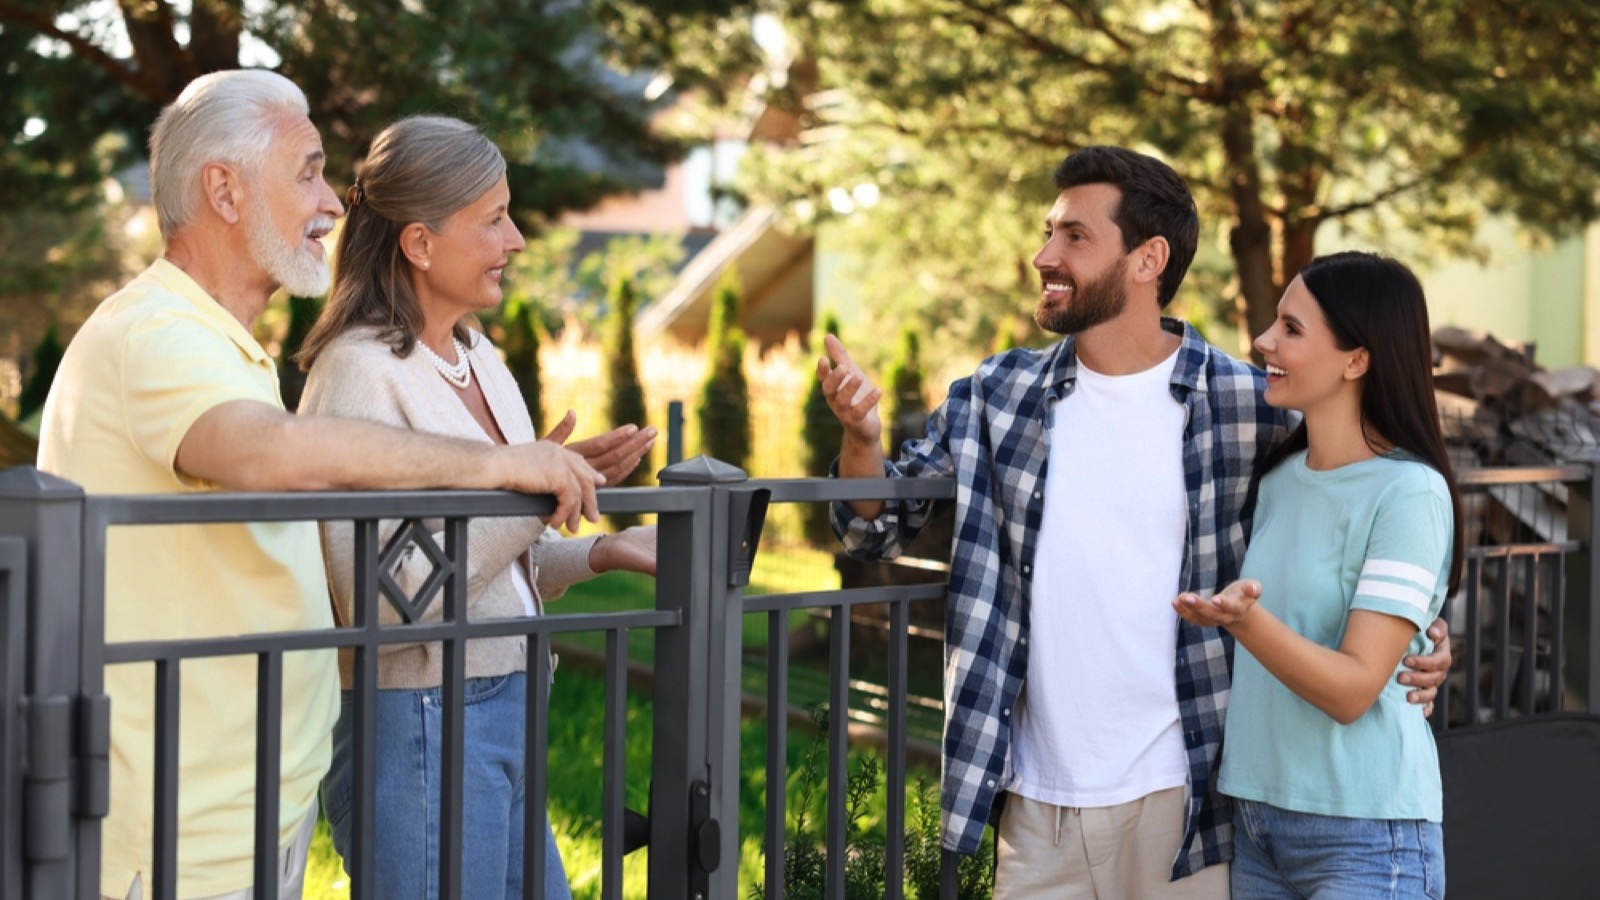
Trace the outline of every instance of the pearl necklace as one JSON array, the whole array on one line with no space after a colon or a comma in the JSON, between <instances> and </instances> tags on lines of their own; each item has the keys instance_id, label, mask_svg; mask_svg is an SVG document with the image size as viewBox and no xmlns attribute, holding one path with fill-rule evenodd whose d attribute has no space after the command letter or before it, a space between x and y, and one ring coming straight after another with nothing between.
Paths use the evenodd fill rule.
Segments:
<instances>
[{"instance_id":1,"label":"pearl necklace","mask_svg":"<svg viewBox=\"0 0 1600 900\"><path fill-rule=\"evenodd\" d=\"M446 362L420 339L415 343L422 350L440 376L455 388L464 390L471 384L472 374L466 348L459 339L453 337L452 341L457 355L457 362L453 365Z\"/></svg>"}]
</instances>

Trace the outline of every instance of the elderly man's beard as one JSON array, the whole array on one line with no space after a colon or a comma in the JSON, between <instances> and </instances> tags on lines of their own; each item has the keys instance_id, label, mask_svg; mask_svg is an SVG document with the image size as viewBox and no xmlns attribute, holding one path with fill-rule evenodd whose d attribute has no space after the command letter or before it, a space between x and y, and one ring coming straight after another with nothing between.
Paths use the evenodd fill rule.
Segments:
<instances>
[{"instance_id":1,"label":"elderly man's beard","mask_svg":"<svg viewBox=\"0 0 1600 900\"><path fill-rule=\"evenodd\" d=\"M325 217L319 217L308 223L299 243L293 244L286 242L273 226L265 204L253 203L246 207L245 222L248 251L253 261L290 295L313 297L324 295L330 286L330 274L326 261L304 248L304 235L314 229L329 230L333 222Z\"/></svg>"},{"instance_id":2,"label":"elderly man's beard","mask_svg":"<svg viewBox=\"0 0 1600 900\"><path fill-rule=\"evenodd\" d=\"M1039 327L1049 332L1064 335L1077 334L1116 318L1125 308L1128 297L1123 281L1128 259L1124 256L1104 273L1090 282L1080 286L1076 280L1059 275L1044 274L1044 281L1066 280L1073 289L1069 301L1062 307L1047 307L1042 296L1035 313L1035 320Z\"/></svg>"}]
</instances>

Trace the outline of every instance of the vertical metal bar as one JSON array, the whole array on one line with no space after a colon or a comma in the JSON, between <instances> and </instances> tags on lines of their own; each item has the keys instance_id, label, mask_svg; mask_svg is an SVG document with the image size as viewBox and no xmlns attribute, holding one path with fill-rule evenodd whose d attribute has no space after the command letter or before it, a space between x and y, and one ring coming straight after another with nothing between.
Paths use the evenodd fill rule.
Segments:
<instances>
[{"instance_id":1,"label":"vertical metal bar","mask_svg":"<svg viewBox=\"0 0 1600 900\"><path fill-rule=\"evenodd\" d=\"M1526 589L1523 600L1524 646L1520 675L1522 685L1520 704L1522 715L1533 715L1535 707L1536 658L1539 644L1538 601L1540 594L1540 577L1541 555L1537 553L1523 555L1526 571Z\"/></svg>"},{"instance_id":2,"label":"vertical metal bar","mask_svg":"<svg viewBox=\"0 0 1600 900\"><path fill-rule=\"evenodd\" d=\"M787 751L789 650L788 635L788 613L784 609L768 612L768 649L766 775L766 804L764 876L766 900L784 900L785 892Z\"/></svg>"},{"instance_id":3,"label":"vertical metal bar","mask_svg":"<svg viewBox=\"0 0 1600 900\"><path fill-rule=\"evenodd\" d=\"M1595 461L1592 453L1588 481L1569 486L1569 512L1575 514L1582 524L1578 539L1582 541L1582 556L1577 569L1581 579L1582 600L1575 605L1580 608L1587 626L1584 647L1587 676L1586 704L1589 712L1600 714L1600 545L1600 492L1596 489L1600 478L1600 461Z\"/></svg>"},{"instance_id":4,"label":"vertical metal bar","mask_svg":"<svg viewBox=\"0 0 1600 900\"><path fill-rule=\"evenodd\" d=\"M27 542L20 538L0 537L0 817L9 824L23 821L24 810L23 735L20 727L25 680L24 655L26 647ZM22 869L26 855L16 827L0 829L4 837L0 842L0 896L21 898L23 888Z\"/></svg>"},{"instance_id":5,"label":"vertical metal bar","mask_svg":"<svg viewBox=\"0 0 1600 900\"><path fill-rule=\"evenodd\" d=\"M673 400L668 403L667 442L667 465L673 465L683 461L684 433L684 419L683 402L679 400Z\"/></svg>"},{"instance_id":6,"label":"vertical metal bar","mask_svg":"<svg viewBox=\"0 0 1600 900\"><path fill-rule=\"evenodd\" d=\"M75 801L79 818L75 821L76 839L77 897L99 898L102 845L101 821L110 810L110 700L105 690L106 602L108 527L103 507L86 497L78 514L81 558L76 562L79 592L77 607L77 665L78 696L88 706L83 717L97 719L96 725L105 729L102 759L79 761L79 772L94 772L92 782L87 780ZM71 568L71 560L60 560L60 564ZM80 743L79 752L87 750Z\"/></svg>"},{"instance_id":7,"label":"vertical metal bar","mask_svg":"<svg viewBox=\"0 0 1600 900\"><path fill-rule=\"evenodd\" d=\"M1452 692L1450 676L1448 672L1445 679L1441 683L1438 689L1430 722L1432 728L1436 735L1444 733L1449 728L1448 715ZM1451 621L1453 597L1447 595L1441 608L1439 615L1447 624ZM1448 625L1447 626L1447 641L1448 639Z\"/></svg>"},{"instance_id":8,"label":"vertical metal bar","mask_svg":"<svg viewBox=\"0 0 1600 900\"><path fill-rule=\"evenodd\" d=\"M907 679L909 635L909 601L897 600L891 602L889 608L889 669L887 675L888 711L887 732L888 742L886 770L886 823L885 900L902 900L904 893L904 867L906 804L906 745L908 684Z\"/></svg>"},{"instance_id":9,"label":"vertical metal bar","mask_svg":"<svg viewBox=\"0 0 1600 900\"><path fill-rule=\"evenodd\" d=\"M1565 645L1566 583L1566 554L1562 554L1553 569L1554 586L1551 595L1551 656L1549 668L1551 680L1551 691L1548 712L1562 712L1564 708L1566 651Z\"/></svg>"},{"instance_id":10,"label":"vertical metal bar","mask_svg":"<svg viewBox=\"0 0 1600 900\"><path fill-rule=\"evenodd\" d=\"M628 628L607 631L605 705L605 732L603 770L602 853L602 900L620 900L622 895L624 812L626 774L627 652Z\"/></svg>"},{"instance_id":11,"label":"vertical metal bar","mask_svg":"<svg viewBox=\"0 0 1600 900\"><path fill-rule=\"evenodd\" d=\"M154 840L153 869L150 885L150 900L176 900L179 766L180 708L180 659L163 659L155 662L155 687L156 691L154 770Z\"/></svg>"},{"instance_id":12,"label":"vertical metal bar","mask_svg":"<svg viewBox=\"0 0 1600 900\"><path fill-rule=\"evenodd\" d=\"M104 688L100 669L105 628L87 628L84 619L97 622L99 595L92 595L82 581L85 570L104 565L104 555L88 549L87 501L79 486L26 465L0 471L0 533L24 538L30 562L22 600L26 633L18 643L28 649L21 667L22 691L37 696L72 697L88 692L98 696ZM100 815L84 815L82 808L72 821L67 854L59 860L30 862L26 882L32 898L97 898L100 884ZM22 856L20 828L0 828L0 841L6 845L5 857Z\"/></svg>"},{"instance_id":13,"label":"vertical metal bar","mask_svg":"<svg viewBox=\"0 0 1600 900\"><path fill-rule=\"evenodd\" d=\"M530 895L536 900L544 900L544 889L548 868L545 834L549 826L547 810L548 772L546 763L548 751L548 705L551 676L550 657L550 639L548 633L540 631L529 635L527 669L523 846L523 885L525 895Z\"/></svg>"},{"instance_id":14,"label":"vertical metal bar","mask_svg":"<svg viewBox=\"0 0 1600 900\"><path fill-rule=\"evenodd\" d=\"M825 895L830 900L843 900L845 887L846 838L848 827L846 804L849 764L848 754L850 621L848 608L841 606L830 607L829 711L827 736L828 758L828 785L826 815L826 850Z\"/></svg>"},{"instance_id":15,"label":"vertical metal bar","mask_svg":"<svg viewBox=\"0 0 1600 900\"><path fill-rule=\"evenodd\" d=\"M1466 663L1465 694L1465 725L1478 725L1482 698L1481 683L1482 632L1481 625L1482 586L1484 563L1484 558L1480 552L1468 555L1465 645L1463 651Z\"/></svg>"},{"instance_id":16,"label":"vertical metal bar","mask_svg":"<svg viewBox=\"0 0 1600 900\"><path fill-rule=\"evenodd\" d=\"M282 652L268 652L258 654L255 794L256 798L254 845L254 890L257 897L272 897L278 894L280 815L280 761L283 659Z\"/></svg>"},{"instance_id":17,"label":"vertical metal bar","mask_svg":"<svg viewBox=\"0 0 1600 900\"><path fill-rule=\"evenodd\" d=\"M1505 721L1509 716L1509 699L1511 675L1509 634L1511 617L1510 610L1513 600L1512 569L1509 556L1501 555L1496 559L1501 574L1497 595L1495 627L1494 705L1494 722Z\"/></svg>"},{"instance_id":18,"label":"vertical metal bar","mask_svg":"<svg viewBox=\"0 0 1600 900\"><path fill-rule=\"evenodd\" d=\"M692 761L703 760L706 707L704 692L708 637L704 620L710 587L708 555L711 510L709 489L697 501L692 513L662 513L658 518L658 567L656 583L656 608L680 613L680 625L655 629L656 678L653 692L652 757L650 788L649 892L652 900L683 900L688 892L691 843L688 831L690 782L705 770Z\"/></svg>"},{"instance_id":19,"label":"vertical metal bar","mask_svg":"<svg viewBox=\"0 0 1600 900\"><path fill-rule=\"evenodd\" d=\"M345 865L351 876L351 900L375 900L375 864L374 860L376 800L376 730L380 623L377 570L378 544L378 521L357 519L354 524L353 627L362 633L362 642L353 647L352 754L353 758L351 843Z\"/></svg>"},{"instance_id":20,"label":"vertical metal bar","mask_svg":"<svg viewBox=\"0 0 1600 900\"><path fill-rule=\"evenodd\" d=\"M460 632L467 623L467 519L452 518L445 521L445 555L450 561L450 570L443 593L443 621L455 626L456 633L442 640L441 666L443 675L441 695L440 777L439 892L440 900L458 900L462 897L463 855L463 820L466 640Z\"/></svg>"},{"instance_id":21,"label":"vertical metal bar","mask_svg":"<svg viewBox=\"0 0 1600 900\"><path fill-rule=\"evenodd\" d=\"M940 849L940 900L958 900L960 882L959 875L960 856L952 850Z\"/></svg>"}]
</instances>

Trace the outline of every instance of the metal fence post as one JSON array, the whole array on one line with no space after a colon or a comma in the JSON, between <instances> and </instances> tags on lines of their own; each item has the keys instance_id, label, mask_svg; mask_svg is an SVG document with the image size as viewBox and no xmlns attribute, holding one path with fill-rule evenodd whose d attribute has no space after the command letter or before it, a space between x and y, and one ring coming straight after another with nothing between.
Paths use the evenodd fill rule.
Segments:
<instances>
[{"instance_id":1,"label":"metal fence post","mask_svg":"<svg viewBox=\"0 0 1600 900\"><path fill-rule=\"evenodd\" d=\"M1597 494L1597 482L1600 478L1600 451L1590 450L1571 461L1588 467L1588 480L1568 484L1568 539L1578 541L1581 549L1566 556L1566 582L1567 592L1563 630L1565 638L1564 656L1569 703L1574 702L1600 714L1600 610L1595 609L1600 602L1600 553L1595 544L1600 535L1600 498Z\"/></svg>"},{"instance_id":2,"label":"metal fence post","mask_svg":"<svg viewBox=\"0 0 1600 900\"><path fill-rule=\"evenodd\" d=\"M28 731L21 753L28 758L1 760L9 782L20 765L22 790L11 808L4 809L5 821L22 827L5 829L4 861L7 868L20 863L22 898L87 899L99 896L99 821L93 816L78 816L81 791L76 761L82 756L77 743L83 739L77 700L81 693L80 638L84 492L77 485L27 466L0 471L0 534L23 538L27 544L26 628L22 712Z\"/></svg>"},{"instance_id":3,"label":"metal fence post","mask_svg":"<svg viewBox=\"0 0 1600 900\"><path fill-rule=\"evenodd\" d=\"M743 523L732 523L731 487L749 480L745 471L702 455L662 470L661 485L704 485L707 489L704 504L697 504L694 518L661 516L657 605L666 608L670 593L688 587L690 596L681 600L686 628L658 630L654 753L659 767L665 750L684 752L682 781L664 784L658 775L652 782L651 897L736 898L739 866L738 811L742 590L734 573L737 549L731 542ZM657 880L658 859L681 845L687 852L687 890L674 890L678 882ZM681 728L681 740L663 733ZM661 860L663 877L675 876ZM670 809L674 819L661 815Z\"/></svg>"}]
</instances>

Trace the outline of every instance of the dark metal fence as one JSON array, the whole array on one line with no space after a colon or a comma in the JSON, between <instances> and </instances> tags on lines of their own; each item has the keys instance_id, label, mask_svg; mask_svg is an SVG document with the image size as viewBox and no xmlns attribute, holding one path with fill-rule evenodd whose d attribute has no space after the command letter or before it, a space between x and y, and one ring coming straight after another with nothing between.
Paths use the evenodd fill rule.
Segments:
<instances>
[{"instance_id":1,"label":"dark metal fence","mask_svg":"<svg viewBox=\"0 0 1600 900\"><path fill-rule=\"evenodd\" d=\"M157 696L156 868L146 886L152 900L175 897L178 694L185 659L248 655L257 659L256 896L276 893L278 733L283 655L316 648L352 647L356 661L357 761L352 898L371 897L372 771L378 648L395 642L443 641L445 723L441 896L458 897L465 852L460 839L464 640L512 634L528 636L527 835L545 831L548 648L552 636L579 630L606 634L601 896L621 897L627 635L636 628L651 631L655 640L648 881L652 898L737 898L741 627L744 615L767 616L766 897L784 897L789 612L800 608L829 612L829 703L840 712L849 705L852 610L867 603L887 605L885 896L904 896L906 816L906 673L910 603L942 601L940 583L745 597L768 505L855 499L949 499L955 491L951 480L747 480L743 472L700 457L666 469L659 488L603 490L600 505L606 513L656 513L660 527L656 607L639 611L469 622L465 611L466 522L472 517L538 515L552 509L547 498L483 492L453 492L87 497L75 486L25 468L0 473L0 818L0 892L7 898L97 898L101 820L108 809L109 702L103 694L105 665L153 664ZM1600 618L1589 615L1597 585L1595 463L1464 474L1478 528L1464 593L1451 602L1459 667L1435 711L1439 728L1600 702L1600 673L1588 665L1600 640ZM103 641L106 531L152 524L304 520L354 520L358 606L354 627L329 631L110 644ZM402 598L385 572L399 546L378 547L379 519L445 519L445 546L424 547L438 571L420 597ZM827 734L826 884L828 897L844 897L848 733L841 714ZM1520 484L1561 497L1561 527L1546 534L1524 534L1526 515L1499 521ZM375 602L443 605L443 621L379 626ZM941 865L941 897L955 897L956 860L946 853ZM543 855L525 853L528 890L539 891ZM414 539L427 540L425 529L400 529Z\"/></svg>"}]
</instances>

